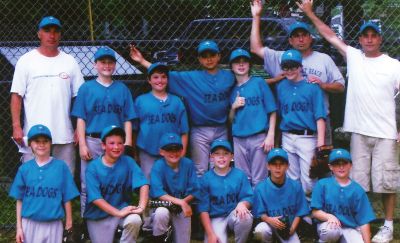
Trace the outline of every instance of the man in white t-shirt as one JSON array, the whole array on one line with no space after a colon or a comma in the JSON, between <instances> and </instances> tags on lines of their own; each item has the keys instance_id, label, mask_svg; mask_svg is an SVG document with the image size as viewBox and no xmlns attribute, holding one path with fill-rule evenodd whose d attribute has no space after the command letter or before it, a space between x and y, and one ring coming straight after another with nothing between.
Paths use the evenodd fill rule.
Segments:
<instances>
[{"instance_id":1,"label":"man in white t-shirt","mask_svg":"<svg viewBox=\"0 0 400 243\"><path fill-rule=\"evenodd\" d=\"M399 134L396 125L394 96L400 86L400 62L386 55L381 52L382 37L380 28L372 22L368 21L361 26L359 33L359 40L362 50L356 49L347 45L335 35L333 31L316 16L312 10L312 0L304 0L298 5L314 24L322 36L336 48L346 59L349 79L345 115L344 130L352 133L351 144L351 156L353 160L352 178L360 184L367 192L371 190L370 184L374 193L381 193L385 214L385 222L376 235L372 238L372 242L388 242L393 239L393 216L396 203L396 193L399 189L400 179L400 171L398 157L398 146L395 140L399 141Z\"/></svg>"},{"instance_id":2,"label":"man in white t-shirt","mask_svg":"<svg viewBox=\"0 0 400 243\"><path fill-rule=\"evenodd\" d=\"M84 81L78 64L74 58L58 49L61 36L61 23L56 17L48 16L43 18L39 24L38 36L40 43L39 47L23 55L18 61L16 65L11 90L11 110L13 133L13 139L18 143L23 145L23 138L27 133L31 127L37 124L43 124L50 128L53 138L52 155L57 158L66 161L72 173L74 173L74 162L75 158L74 143L74 132L70 117L70 110L72 98L76 96L80 86ZM22 159L24 162L33 158L33 154L28 152L23 154ZM20 119L23 102L24 117L23 130Z\"/></svg>"},{"instance_id":3,"label":"man in white t-shirt","mask_svg":"<svg viewBox=\"0 0 400 243\"><path fill-rule=\"evenodd\" d=\"M312 47L313 39L310 26L303 22L296 22L289 26L289 44L295 49L301 52L302 56L303 75L312 83L317 83L324 92L324 104L328 115L326 121L325 144L332 144L332 131L329 116L330 112L329 105L329 93L341 93L344 91L345 83L343 76L331 57L324 53L314 51ZM251 5L251 10L253 18L250 42L251 52L264 59L264 69L273 78L266 80L270 84L278 82L283 78L280 64L282 55L285 50L281 51L275 50L263 45L260 34L260 29L262 9L262 0L252 0Z\"/></svg>"}]
</instances>

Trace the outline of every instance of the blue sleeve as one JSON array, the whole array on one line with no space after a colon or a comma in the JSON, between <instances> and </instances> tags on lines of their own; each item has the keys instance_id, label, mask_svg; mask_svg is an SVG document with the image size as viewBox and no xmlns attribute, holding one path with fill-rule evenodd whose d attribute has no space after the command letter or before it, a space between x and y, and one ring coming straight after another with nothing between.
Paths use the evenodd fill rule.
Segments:
<instances>
[{"instance_id":1,"label":"blue sleeve","mask_svg":"<svg viewBox=\"0 0 400 243\"><path fill-rule=\"evenodd\" d=\"M315 186L312 193L311 204L310 206L312 210L313 209L322 210L324 201L324 191L323 184L320 182L322 181L318 181Z\"/></svg>"},{"instance_id":2,"label":"blue sleeve","mask_svg":"<svg viewBox=\"0 0 400 243\"><path fill-rule=\"evenodd\" d=\"M234 87L231 92L230 97L230 104L232 105L235 101L237 94L238 90L237 86L234 86Z\"/></svg>"},{"instance_id":3,"label":"blue sleeve","mask_svg":"<svg viewBox=\"0 0 400 243\"><path fill-rule=\"evenodd\" d=\"M97 177L96 174L94 166L91 166L89 165L86 170L85 174L86 178L86 182L87 200L87 204L88 204L98 199L103 199L103 196L101 195L100 182ZM96 161L92 161L91 163L95 162Z\"/></svg>"},{"instance_id":4,"label":"blue sleeve","mask_svg":"<svg viewBox=\"0 0 400 243\"><path fill-rule=\"evenodd\" d=\"M250 202L248 203L253 204L253 191L249 181L247 177L244 173L241 173L241 189L239 193L239 200L240 202L245 201Z\"/></svg>"},{"instance_id":5,"label":"blue sleeve","mask_svg":"<svg viewBox=\"0 0 400 243\"><path fill-rule=\"evenodd\" d=\"M132 188L135 189L136 189L144 185L148 185L149 183L143 173L141 169L137 164L135 160L128 156L125 156L124 154L124 159L128 159L132 170Z\"/></svg>"},{"instance_id":6,"label":"blue sleeve","mask_svg":"<svg viewBox=\"0 0 400 243\"><path fill-rule=\"evenodd\" d=\"M252 209L254 217L256 218L260 218L262 214L266 214L267 210L268 209L264 207L267 205L264 205L262 198L261 190L261 186L257 186L254 192L254 197L253 209Z\"/></svg>"},{"instance_id":7,"label":"blue sleeve","mask_svg":"<svg viewBox=\"0 0 400 243\"><path fill-rule=\"evenodd\" d=\"M310 210L308 204L303 190L301 184L296 181L294 182L298 185L296 185L297 201L296 206L297 204L297 211L295 215L296 217L300 217L305 216L310 214Z\"/></svg>"},{"instance_id":8,"label":"blue sleeve","mask_svg":"<svg viewBox=\"0 0 400 243\"><path fill-rule=\"evenodd\" d=\"M160 160L157 160L154 164L151 170L150 177L150 197L153 198L158 198L164 195L169 194L164 190L164 186L162 182L163 175L162 166L161 167L162 164Z\"/></svg>"},{"instance_id":9,"label":"blue sleeve","mask_svg":"<svg viewBox=\"0 0 400 243\"><path fill-rule=\"evenodd\" d=\"M323 92L319 86L315 84L314 87L315 91L313 97L314 118L315 120L322 119L320 118L326 119L326 112L323 95Z\"/></svg>"},{"instance_id":10,"label":"blue sleeve","mask_svg":"<svg viewBox=\"0 0 400 243\"><path fill-rule=\"evenodd\" d=\"M132 96L129 90L125 85L126 84L121 84L124 86L124 90L126 103L124 109L125 107L124 116L124 121L127 121L132 120L135 118L137 118L137 113L135 109L135 107Z\"/></svg>"},{"instance_id":11,"label":"blue sleeve","mask_svg":"<svg viewBox=\"0 0 400 243\"><path fill-rule=\"evenodd\" d=\"M199 213L204 212L210 212L210 200L209 187L208 182L209 184L209 179L206 178L208 177L203 176L200 180L200 201L198 207L198 209Z\"/></svg>"},{"instance_id":12,"label":"blue sleeve","mask_svg":"<svg viewBox=\"0 0 400 243\"><path fill-rule=\"evenodd\" d=\"M179 102L180 110L180 130L181 134L187 134L189 131L189 124L186 109L182 101L178 98Z\"/></svg>"},{"instance_id":13,"label":"blue sleeve","mask_svg":"<svg viewBox=\"0 0 400 243\"><path fill-rule=\"evenodd\" d=\"M63 173L64 177L63 186L62 199L64 203L70 201L79 195L79 192L74 181L71 173L69 169L66 164L63 164Z\"/></svg>"},{"instance_id":14,"label":"blue sleeve","mask_svg":"<svg viewBox=\"0 0 400 243\"><path fill-rule=\"evenodd\" d=\"M189 174L188 172L190 179L189 177L188 184L189 184L187 188L187 195L191 195L198 199L200 198L199 183L195 168L194 163L193 161L189 161L191 162L189 165Z\"/></svg>"},{"instance_id":15,"label":"blue sleeve","mask_svg":"<svg viewBox=\"0 0 400 243\"><path fill-rule=\"evenodd\" d=\"M87 96L87 87L86 89L87 84L83 84L79 89L73 105L73 108L71 112L71 116L77 117L82 119L85 120L87 119L87 112L85 108L85 99Z\"/></svg>"},{"instance_id":16,"label":"blue sleeve","mask_svg":"<svg viewBox=\"0 0 400 243\"><path fill-rule=\"evenodd\" d=\"M356 203L355 214L355 219L359 226L370 223L372 221L376 218L368 198L365 192L363 190L361 196L359 199Z\"/></svg>"},{"instance_id":17,"label":"blue sleeve","mask_svg":"<svg viewBox=\"0 0 400 243\"><path fill-rule=\"evenodd\" d=\"M277 107L274 96L271 90L268 85L268 84L264 83L266 82L262 79L261 78L259 85L260 83L260 89L264 95L264 101L263 106L267 113L269 113L273 112L277 110Z\"/></svg>"},{"instance_id":18,"label":"blue sleeve","mask_svg":"<svg viewBox=\"0 0 400 243\"><path fill-rule=\"evenodd\" d=\"M184 79L183 79L181 74L182 72L175 71L171 71L169 72L168 81L168 85L169 91L173 93L178 95L183 96L183 94L182 90L184 90L182 86L184 86Z\"/></svg>"},{"instance_id":19,"label":"blue sleeve","mask_svg":"<svg viewBox=\"0 0 400 243\"><path fill-rule=\"evenodd\" d=\"M17 200L22 200L24 196L26 186L24 181L23 174L21 166L20 166L17 173L15 177L12 185L9 192L9 196Z\"/></svg>"}]
</instances>

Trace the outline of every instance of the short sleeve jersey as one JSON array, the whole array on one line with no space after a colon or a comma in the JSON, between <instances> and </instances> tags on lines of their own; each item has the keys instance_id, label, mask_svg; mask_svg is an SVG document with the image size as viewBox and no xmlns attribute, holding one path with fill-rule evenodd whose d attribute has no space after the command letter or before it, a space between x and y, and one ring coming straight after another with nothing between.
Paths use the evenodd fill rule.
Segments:
<instances>
[{"instance_id":1,"label":"short sleeve jersey","mask_svg":"<svg viewBox=\"0 0 400 243\"><path fill-rule=\"evenodd\" d=\"M124 127L124 122L132 120L137 116L135 111L131 93L126 86L122 82L114 81L111 85L107 87L103 85L96 80L92 80L83 84L80 88L74 104L74 105L71 115L83 119L86 123L86 133L101 133L104 128L111 125L116 125L120 127Z\"/></svg>"},{"instance_id":2,"label":"short sleeve jersey","mask_svg":"<svg viewBox=\"0 0 400 243\"><path fill-rule=\"evenodd\" d=\"M65 162L57 159L51 159L51 161L43 166L39 166L35 160L28 161L20 166L10 190L9 195L15 199L22 201L21 217L37 221L48 221L59 220L63 218L65 214L64 209L64 203L65 203L80 195L75 184L72 176Z\"/></svg>"},{"instance_id":3,"label":"short sleeve jersey","mask_svg":"<svg viewBox=\"0 0 400 243\"><path fill-rule=\"evenodd\" d=\"M245 106L236 109L235 115L232 126L232 130L233 136L242 137L247 137L262 132L267 131L269 127L269 114L277 110L277 109L274 97L269 87L261 77L251 77L247 82L239 86L235 86L231 94L231 104L233 104L238 94L245 99Z\"/></svg>"},{"instance_id":4,"label":"short sleeve jersey","mask_svg":"<svg viewBox=\"0 0 400 243\"><path fill-rule=\"evenodd\" d=\"M271 181L270 176L257 185L254 192L254 197L253 214L256 218L260 218L264 214L270 217L276 217L280 216L284 217L288 217L290 223L292 223L295 217L301 217L309 214L310 211L303 191L300 183L291 179L286 177L285 181L282 187L278 187Z\"/></svg>"},{"instance_id":5,"label":"short sleeve jersey","mask_svg":"<svg viewBox=\"0 0 400 243\"><path fill-rule=\"evenodd\" d=\"M195 198L199 198L199 185L195 167L193 161L185 157L180 159L179 164L176 170L169 166L164 158L157 160L152 168L150 178L150 197L154 198L158 198L162 196L167 194L173 197L177 198L182 199L190 195L194 196Z\"/></svg>"},{"instance_id":6,"label":"short sleeve jersey","mask_svg":"<svg viewBox=\"0 0 400 243\"><path fill-rule=\"evenodd\" d=\"M277 85L277 96L279 111L281 118L280 129L283 131L309 129L317 132L316 120L320 119L326 119L326 111L324 105L322 91L318 85L309 83L304 80L298 82L294 82L284 79Z\"/></svg>"},{"instance_id":7,"label":"short sleeve jersey","mask_svg":"<svg viewBox=\"0 0 400 243\"><path fill-rule=\"evenodd\" d=\"M150 92L136 98L135 105L138 115L139 122L137 142L137 146L148 153L157 156L159 153L159 146L157 139L167 132L172 132L178 134L186 134L189 130L188 120L186 110L184 105L180 98L172 94L168 94L168 98L164 101L157 98Z\"/></svg>"},{"instance_id":8,"label":"short sleeve jersey","mask_svg":"<svg viewBox=\"0 0 400 243\"><path fill-rule=\"evenodd\" d=\"M365 192L359 184L352 180L348 186L341 186L334 177L330 177L319 180L313 190L311 204L311 208L324 211L324 212L335 215L345 227L355 228L368 223L375 219L375 215Z\"/></svg>"},{"instance_id":9,"label":"short sleeve jersey","mask_svg":"<svg viewBox=\"0 0 400 243\"><path fill-rule=\"evenodd\" d=\"M115 163L112 167L106 166L103 162L101 157L94 160L89 164L86 170L87 200L87 205L84 214L84 218L95 220L104 218L110 216L95 205L93 203L94 200L103 199L117 209L121 209L131 204L133 199L132 194L133 190L139 188L144 185L148 184L147 180L139 167L133 159L123 154Z\"/></svg>"},{"instance_id":10,"label":"short sleeve jersey","mask_svg":"<svg viewBox=\"0 0 400 243\"><path fill-rule=\"evenodd\" d=\"M247 177L242 171L236 168L231 168L227 175L221 176L217 174L212 170L205 173L201 179L200 190L200 202L198 208L200 212L208 212L211 218L222 217L228 216L236 207L239 202L245 201L252 204L253 200L253 192Z\"/></svg>"},{"instance_id":11,"label":"short sleeve jersey","mask_svg":"<svg viewBox=\"0 0 400 243\"><path fill-rule=\"evenodd\" d=\"M220 70L215 74L210 74L206 71L202 70L198 70L194 71L180 71L182 72L173 71L169 72L169 91L184 98L187 104L190 121L194 126L208 126L223 125L227 120L230 104L229 100L230 92L234 84L234 77L231 71L224 70Z\"/></svg>"}]
</instances>

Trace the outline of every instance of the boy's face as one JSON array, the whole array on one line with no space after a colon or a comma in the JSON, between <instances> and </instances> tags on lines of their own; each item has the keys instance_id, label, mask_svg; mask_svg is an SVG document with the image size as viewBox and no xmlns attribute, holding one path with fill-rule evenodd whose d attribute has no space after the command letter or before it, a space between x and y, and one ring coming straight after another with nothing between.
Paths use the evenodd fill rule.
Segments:
<instances>
[{"instance_id":1,"label":"boy's face","mask_svg":"<svg viewBox=\"0 0 400 243\"><path fill-rule=\"evenodd\" d=\"M42 136L40 136L36 138L32 140L31 139L30 145L34 154L37 156L41 157L46 156L50 156L51 148L51 141L49 138Z\"/></svg>"},{"instance_id":2,"label":"boy's face","mask_svg":"<svg viewBox=\"0 0 400 243\"><path fill-rule=\"evenodd\" d=\"M283 65L282 68L283 73L285 77L289 80L293 81L297 81L301 79L302 79L302 70L301 66L297 65Z\"/></svg>"},{"instance_id":3,"label":"boy's face","mask_svg":"<svg viewBox=\"0 0 400 243\"><path fill-rule=\"evenodd\" d=\"M162 92L166 90L168 82L168 76L166 73L162 72L154 71L156 72L152 73L148 81L150 84L152 88L152 90L160 92Z\"/></svg>"},{"instance_id":4,"label":"boy's face","mask_svg":"<svg viewBox=\"0 0 400 243\"><path fill-rule=\"evenodd\" d=\"M277 180L283 179L285 176L286 172L288 168L288 163L279 158L275 159L266 165L271 174L271 178Z\"/></svg>"},{"instance_id":5,"label":"boy's face","mask_svg":"<svg viewBox=\"0 0 400 243\"><path fill-rule=\"evenodd\" d=\"M335 177L341 179L345 179L349 178L350 171L352 167L352 165L349 161L343 160L339 160L329 165L330 168Z\"/></svg>"},{"instance_id":6,"label":"boy's face","mask_svg":"<svg viewBox=\"0 0 400 243\"><path fill-rule=\"evenodd\" d=\"M250 68L250 64L248 59L243 57L242 57L235 59L232 63L232 70L234 74L239 76L248 75L249 73Z\"/></svg>"},{"instance_id":7,"label":"boy's face","mask_svg":"<svg viewBox=\"0 0 400 243\"><path fill-rule=\"evenodd\" d=\"M105 155L109 157L114 160L116 160L123 154L124 150L124 141L122 137L118 135L111 135L107 137L106 136L104 144L102 141L102 148L104 151Z\"/></svg>"},{"instance_id":8,"label":"boy's face","mask_svg":"<svg viewBox=\"0 0 400 243\"><path fill-rule=\"evenodd\" d=\"M161 149L159 151L160 155L166 160L168 164L176 165L179 162L183 155L182 154L183 149L182 148L172 149L167 150Z\"/></svg>"},{"instance_id":9,"label":"boy's face","mask_svg":"<svg viewBox=\"0 0 400 243\"><path fill-rule=\"evenodd\" d=\"M209 71L213 71L217 70L219 62L221 57L219 53L216 53L208 51L204 51L199 55L198 59L201 65L205 70Z\"/></svg>"},{"instance_id":10,"label":"boy's face","mask_svg":"<svg viewBox=\"0 0 400 243\"><path fill-rule=\"evenodd\" d=\"M116 67L116 62L111 58L105 57L99 59L95 62L94 66L97 71L99 76L110 77L111 77L114 72Z\"/></svg>"},{"instance_id":11,"label":"boy's face","mask_svg":"<svg viewBox=\"0 0 400 243\"><path fill-rule=\"evenodd\" d=\"M222 148L216 148L214 152L211 153L211 159L214 163L214 166L219 169L224 169L230 166L230 163L233 158L233 153L232 153L224 148L220 147Z\"/></svg>"},{"instance_id":12,"label":"boy's face","mask_svg":"<svg viewBox=\"0 0 400 243\"><path fill-rule=\"evenodd\" d=\"M306 31L302 29L297 29L299 30L295 30L291 37L289 38L289 42L293 48L299 50L297 51L303 52L308 50L311 48L312 42L313 40L311 34Z\"/></svg>"}]
</instances>

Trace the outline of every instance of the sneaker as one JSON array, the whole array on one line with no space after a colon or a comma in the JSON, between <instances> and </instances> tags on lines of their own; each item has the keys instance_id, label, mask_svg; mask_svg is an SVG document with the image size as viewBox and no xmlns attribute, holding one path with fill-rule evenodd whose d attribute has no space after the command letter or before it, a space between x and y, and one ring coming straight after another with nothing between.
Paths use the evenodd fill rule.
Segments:
<instances>
[{"instance_id":1,"label":"sneaker","mask_svg":"<svg viewBox=\"0 0 400 243\"><path fill-rule=\"evenodd\" d=\"M372 239L372 242L375 243L386 243L392 240L393 240L393 230L386 226L381 226L379 229L379 230Z\"/></svg>"}]
</instances>

